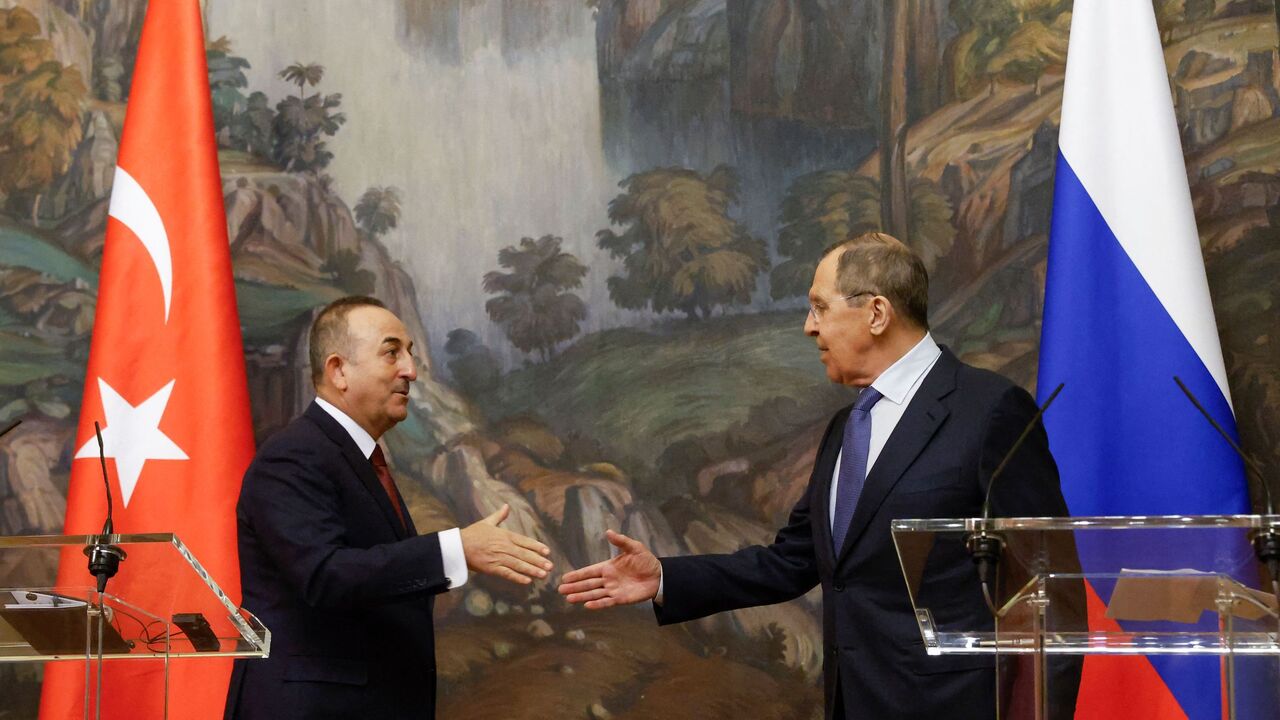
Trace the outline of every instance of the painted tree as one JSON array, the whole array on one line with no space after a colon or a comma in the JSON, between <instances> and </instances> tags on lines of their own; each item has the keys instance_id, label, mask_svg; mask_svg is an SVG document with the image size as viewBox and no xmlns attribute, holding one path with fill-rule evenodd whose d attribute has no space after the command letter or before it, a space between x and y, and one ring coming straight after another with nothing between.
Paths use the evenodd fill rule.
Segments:
<instances>
[{"instance_id":1,"label":"painted tree","mask_svg":"<svg viewBox=\"0 0 1280 720\"><path fill-rule=\"evenodd\" d=\"M70 165L73 153L83 135L81 120L87 89L79 69L49 60L8 84L0 98L0 188L13 202L15 198L29 198L32 224L37 222L42 195L56 179L66 172Z\"/></svg>"},{"instance_id":2,"label":"painted tree","mask_svg":"<svg viewBox=\"0 0 1280 720\"><path fill-rule=\"evenodd\" d=\"M374 238L380 237L397 226L401 211L400 191L392 186L374 186L367 189L362 195L354 208L357 224L367 237Z\"/></svg>"},{"instance_id":3,"label":"painted tree","mask_svg":"<svg viewBox=\"0 0 1280 720\"><path fill-rule=\"evenodd\" d=\"M871 179L850 171L822 171L801 176L788 188L782 204L778 251L785 258L771 272L771 295L776 299L806 295L816 267L825 249L854 235L880 229L881 205L881 186ZM908 183L908 236L913 247L931 272L939 259L951 251L956 231L950 222L953 212L947 197L934 183L916 177Z\"/></svg>"},{"instance_id":4,"label":"painted tree","mask_svg":"<svg viewBox=\"0 0 1280 720\"><path fill-rule=\"evenodd\" d=\"M10 206L29 210L32 224L37 223L41 198L50 185L69 168L73 152L82 138L82 113L88 90L78 67L63 65L55 59L50 41L42 37L40 23L33 14L21 7L0 10L0 106L0 192L7 196Z\"/></svg>"},{"instance_id":5,"label":"painted tree","mask_svg":"<svg viewBox=\"0 0 1280 720\"><path fill-rule=\"evenodd\" d=\"M34 70L43 63L54 59L52 45L48 39L40 37L41 29L38 19L30 12L21 6L7 9L0 9L0 75L14 77Z\"/></svg>"},{"instance_id":6,"label":"painted tree","mask_svg":"<svg viewBox=\"0 0 1280 720\"><path fill-rule=\"evenodd\" d=\"M562 239L551 235L545 235L535 240L528 237L522 238L518 247L509 245L498 253L499 265L510 272L490 271L483 276L483 288L487 293L499 296L487 300L485 307L490 319L501 327L514 346L525 353L537 352L545 362L552 357L556 346L578 334L581 322L587 315L587 307L576 294L566 291L580 287L587 270L573 255L561 251Z\"/></svg>"},{"instance_id":7,"label":"painted tree","mask_svg":"<svg viewBox=\"0 0 1280 720\"><path fill-rule=\"evenodd\" d=\"M462 390L473 397L484 393L496 386L500 379L500 366L489 347L483 344L478 336L472 331L462 328L456 328L448 333L444 350L451 357L447 362L447 366L455 381Z\"/></svg>"},{"instance_id":8,"label":"painted tree","mask_svg":"<svg viewBox=\"0 0 1280 720\"><path fill-rule=\"evenodd\" d=\"M230 130L237 115L247 110L248 101L241 89L248 87L248 80L243 71L251 67L249 62L245 58L233 55L230 40L224 35L206 44L206 57L213 110L215 131L221 144L228 144L231 139Z\"/></svg>"},{"instance_id":9,"label":"painted tree","mask_svg":"<svg viewBox=\"0 0 1280 720\"><path fill-rule=\"evenodd\" d=\"M877 230L881 227L880 189L874 180L850 171L822 171L798 177L788 188L782 203L777 249L780 256L787 258L773 268L770 279L771 296L775 299L807 295L814 271L826 248L853 235Z\"/></svg>"},{"instance_id":10,"label":"painted tree","mask_svg":"<svg viewBox=\"0 0 1280 720\"><path fill-rule=\"evenodd\" d=\"M960 33L948 50L952 87L959 98L970 98L982 91L993 92L997 81L1002 78L1020 82L1035 83L1038 92L1040 75L1048 68L1060 65L1060 46L1064 46L1069 23L1071 0L956 0L952 4L952 16Z\"/></svg>"},{"instance_id":11,"label":"painted tree","mask_svg":"<svg viewBox=\"0 0 1280 720\"><path fill-rule=\"evenodd\" d=\"M626 191L613 199L608 207L612 224L626 227L620 234L609 228L597 232L597 245L622 261L625 274L608 278L610 297L620 307L631 309L649 308L657 312L680 311L690 318L707 318L714 308L748 304L760 273L768 269L769 260L764 242L751 236L745 226L730 217L727 210L738 201L738 180L733 170L721 165L706 176L684 168L662 168L632 175L619 183Z\"/></svg>"},{"instance_id":12,"label":"painted tree","mask_svg":"<svg viewBox=\"0 0 1280 720\"><path fill-rule=\"evenodd\" d=\"M255 91L248 96L245 109L233 118L230 128L230 140L232 147L251 153L265 159L271 159L273 144L273 129L275 118L275 111L271 108L269 99L263 92Z\"/></svg>"},{"instance_id":13,"label":"painted tree","mask_svg":"<svg viewBox=\"0 0 1280 720\"><path fill-rule=\"evenodd\" d=\"M324 74L324 66L317 64L306 64L299 62L295 62L280 72L279 76L289 82L297 84L299 88L299 97L305 100L305 87L309 85L315 88L322 79Z\"/></svg>"},{"instance_id":14,"label":"painted tree","mask_svg":"<svg viewBox=\"0 0 1280 720\"><path fill-rule=\"evenodd\" d=\"M333 156L327 149L324 137L333 137L347 118L338 110L342 97L340 93L327 94L317 92L309 96L305 95L306 85L315 87L323 77L324 67L316 64L295 63L280 73L281 77L298 85L300 94L288 96L277 104L277 112L273 122L273 152L275 161L287 171L317 171L327 167Z\"/></svg>"},{"instance_id":15,"label":"painted tree","mask_svg":"<svg viewBox=\"0 0 1280 720\"><path fill-rule=\"evenodd\" d=\"M1065 67L1070 16L1064 12L1053 22L1047 25L1035 19L1022 24L1014 31L1000 51L988 61L987 72L990 76L1006 78L1013 81L1033 84L1035 94L1040 95L1040 79L1048 68L1057 68L1065 72Z\"/></svg>"}]
</instances>

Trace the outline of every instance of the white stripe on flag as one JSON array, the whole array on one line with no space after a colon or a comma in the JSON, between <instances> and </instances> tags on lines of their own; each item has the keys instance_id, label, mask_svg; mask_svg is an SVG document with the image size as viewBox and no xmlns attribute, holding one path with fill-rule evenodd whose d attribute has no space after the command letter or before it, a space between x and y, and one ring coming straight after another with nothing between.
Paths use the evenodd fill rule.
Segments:
<instances>
[{"instance_id":1,"label":"white stripe on flag","mask_svg":"<svg viewBox=\"0 0 1280 720\"><path fill-rule=\"evenodd\" d=\"M1124 249L1215 380L1229 404L1231 400L1210 297L1162 49L1150 0L1076 0L1074 5L1061 121L1060 148Z\"/></svg>"}]
</instances>

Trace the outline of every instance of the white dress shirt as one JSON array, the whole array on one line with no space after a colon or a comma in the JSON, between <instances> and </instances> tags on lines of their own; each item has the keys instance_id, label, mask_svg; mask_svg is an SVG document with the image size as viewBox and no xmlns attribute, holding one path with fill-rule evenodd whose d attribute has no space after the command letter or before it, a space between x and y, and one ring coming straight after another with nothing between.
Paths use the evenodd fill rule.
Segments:
<instances>
[{"instance_id":1,"label":"white dress shirt","mask_svg":"<svg viewBox=\"0 0 1280 720\"><path fill-rule=\"evenodd\" d=\"M466 583L468 578L468 571L459 528L453 528L437 533L441 550L444 573L449 581L449 589L460 587ZM377 444L375 439L355 421L334 405L317 396L314 401L346 430L366 459L370 458Z\"/></svg>"},{"instance_id":2,"label":"white dress shirt","mask_svg":"<svg viewBox=\"0 0 1280 720\"><path fill-rule=\"evenodd\" d=\"M902 417L908 405L941 355L941 350L928 332L916 345L882 373L870 385L884 396L870 409L871 425L871 434L866 468L869 473L892 432ZM829 522L834 527L836 502L842 455L842 451L837 458L831 480L829 508Z\"/></svg>"}]
</instances>

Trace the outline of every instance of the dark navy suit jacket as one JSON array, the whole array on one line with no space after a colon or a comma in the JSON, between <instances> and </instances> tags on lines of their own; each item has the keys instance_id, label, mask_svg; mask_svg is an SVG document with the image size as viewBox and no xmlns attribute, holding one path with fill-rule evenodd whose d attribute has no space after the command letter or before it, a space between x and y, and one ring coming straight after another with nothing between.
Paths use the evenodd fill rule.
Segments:
<instances>
[{"instance_id":1,"label":"dark navy suit jacket","mask_svg":"<svg viewBox=\"0 0 1280 720\"><path fill-rule=\"evenodd\" d=\"M429 718L434 716L435 677L432 596L448 588L437 535L417 536L406 509L407 532L401 525L371 465L343 427L313 402L304 413L263 445L245 475L237 509L243 606L261 619L273 635L269 659L236 661L225 716L242 720L300 718Z\"/></svg>"},{"instance_id":2,"label":"dark navy suit jacket","mask_svg":"<svg viewBox=\"0 0 1280 720\"><path fill-rule=\"evenodd\" d=\"M885 444L868 476L841 552L834 551L828 512L831 481L850 408L843 409L830 422L818 452L808 488L771 545L747 547L733 554L663 558L664 605L654 605L660 624L683 622L727 610L792 600L821 583L823 597L825 717L832 718L838 687L845 717L878 720L897 718L995 718L995 664L990 655L926 656L890 531L892 519L973 517L980 514L988 477L1038 409L1029 394L1000 375L964 365L945 347ZM1067 510L1044 428L1039 424L1006 468L993 495L995 516L1066 516ZM948 622L991 623L970 558L959 542L954 547L936 546L929 563L942 602L930 608L947 615ZM1080 666L1076 662L1057 678L1057 690L1073 707Z\"/></svg>"}]
</instances>

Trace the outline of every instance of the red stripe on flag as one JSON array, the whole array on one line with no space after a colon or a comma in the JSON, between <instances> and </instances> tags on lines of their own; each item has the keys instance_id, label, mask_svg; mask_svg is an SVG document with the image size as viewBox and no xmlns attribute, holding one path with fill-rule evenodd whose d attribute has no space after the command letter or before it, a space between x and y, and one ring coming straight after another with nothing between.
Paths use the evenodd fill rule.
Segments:
<instances>
[{"instance_id":1,"label":"red stripe on flag","mask_svg":"<svg viewBox=\"0 0 1280 720\"><path fill-rule=\"evenodd\" d=\"M1080 720L1185 720L1187 716L1148 658L1138 656L1090 655L1085 658L1075 717ZM1105 616L1106 607L1090 583L1086 583L1088 620L1090 631L1121 632L1120 625Z\"/></svg>"}]
</instances>

